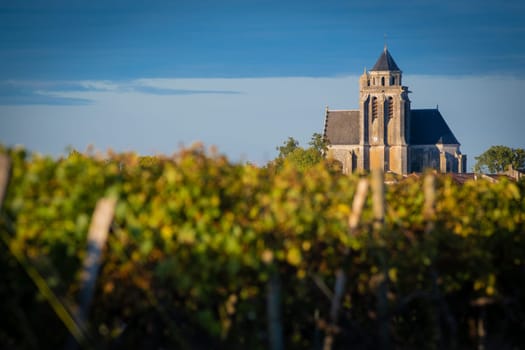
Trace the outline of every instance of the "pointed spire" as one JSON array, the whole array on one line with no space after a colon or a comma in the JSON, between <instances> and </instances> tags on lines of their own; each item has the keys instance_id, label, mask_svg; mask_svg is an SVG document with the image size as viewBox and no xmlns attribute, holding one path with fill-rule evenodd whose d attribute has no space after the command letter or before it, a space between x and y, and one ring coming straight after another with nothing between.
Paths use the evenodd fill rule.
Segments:
<instances>
[{"instance_id":1,"label":"pointed spire","mask_svg":"<svg viewBox=\"0 0 525 350\"><path fill-rule=\"evenodd\" d=\"M399 68L390 54L387 48L385 43L384 51L382 53L374 66L371 70L372 71L400 71L400 69Z\"/></svg>"}]
</instances>

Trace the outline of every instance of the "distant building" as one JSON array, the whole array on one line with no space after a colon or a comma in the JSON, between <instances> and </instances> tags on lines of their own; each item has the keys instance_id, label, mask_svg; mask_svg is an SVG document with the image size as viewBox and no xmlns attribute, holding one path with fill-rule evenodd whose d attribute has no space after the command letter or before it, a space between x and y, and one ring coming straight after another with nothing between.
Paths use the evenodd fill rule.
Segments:
<instances>
[{"instance_id":1,"label":"distant building","mask_svg":"<svg viewBox=\"0 0 525 350\"><path fill-rule=\"evenodd\" d=\"M402 85L402 73L386 47L372 69L364 72L359 81L360 91L359 110L334 110L326 109L324 135L330 144L329 153L343 164L343 172L348 173L358 170L367 170L378 168L400 174L423 171L428 168L436 169L441 172L451 172L462 173L466 171L466 155L461 154L459 142L452 132L438 109L411 109L408 87Z\"/></svg>"}]
</instances>

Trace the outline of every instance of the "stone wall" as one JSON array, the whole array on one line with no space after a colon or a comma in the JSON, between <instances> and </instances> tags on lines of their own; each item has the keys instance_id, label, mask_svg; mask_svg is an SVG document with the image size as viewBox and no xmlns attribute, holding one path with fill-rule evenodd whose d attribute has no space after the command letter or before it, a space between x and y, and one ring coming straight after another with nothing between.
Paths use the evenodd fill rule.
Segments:
<instances>
[{"instance_id":1,"label":"stone wall","mask_svg":"<svg viewBox=\"0 0 525 350\"><path fill-rule=\"evenodd\" d=\"M466 156L461 154L459 150L459 145L418 145L418 146L409 146L409 172L422 172L428 169L434 169L441 172L447 172L462 173L466 172Z\"/></svg>"},{"instance_id":2,"label":"stone wall","mask_svg":"<svg viewBox=\"0 0 525 350\"><path fill-rule=\"evenodd\" d=\"M328 152L328 158L334 159L342 163L343 173L348 174L353 172L362 168L362 167L358 165L362 163L363 153L364 153L362 147L358 145L339 145L335 146L330 146Z\"/></svg>"}]
</instances>

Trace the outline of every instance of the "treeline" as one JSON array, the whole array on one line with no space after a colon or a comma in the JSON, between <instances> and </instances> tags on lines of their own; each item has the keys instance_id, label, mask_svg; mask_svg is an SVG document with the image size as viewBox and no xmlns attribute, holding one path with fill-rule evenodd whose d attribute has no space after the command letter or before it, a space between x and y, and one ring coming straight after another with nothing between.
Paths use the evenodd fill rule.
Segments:
<instances>
[{"instance_id":1,"label":"treeline","mask_svg":"<svg viewBox=\"0 0 525 350\"><path fill-rule=\"evenodd\" d=\"M0 216L1 245L0 254L0 346L6 349L63 348L71 332L34 276L40 276L58 299L74 316L82 287L82 264L88 249L87 235L96 203L102 198L116 198L114 215L102 257L102 262L87 320L85 345L101 349L265 349L283 347L287 349L374 349L381 348L424 349L519 348L525 341L525 182L501 181L497 183L478 181L458 185L447 175L429 175L425 178L413 177L386 185L383 218L377 216L377 199L372 194L369 176L344 176L323 160L303 170L285 161L278 169L230 163L226 158L198 147L182 150L172 156L145 160L133 154L114 154L103 159L79 153L59 160L38 156L21 149L1 149L11 160L10 178ZM364 203L360 206L355 200L358 186Z\"/></svg>"}]
</instances>

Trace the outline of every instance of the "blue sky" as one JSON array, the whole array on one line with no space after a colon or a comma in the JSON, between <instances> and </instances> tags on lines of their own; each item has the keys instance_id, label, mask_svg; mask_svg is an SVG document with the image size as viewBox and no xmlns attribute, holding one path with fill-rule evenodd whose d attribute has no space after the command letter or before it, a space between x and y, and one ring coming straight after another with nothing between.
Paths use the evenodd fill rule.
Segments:
<instances>
[{"instance_id":1,"label":"blue sky","mask_svg":"<svg viewBox=\"0 0 525 350\"><path fill-rule=\"evenodd\" d=\"M291 135L305 142L312 133L322 131L324 108L357 108L357 76L374 64L383 47L385 33L389 49L405 76L404 83L410 87L414 108L439 107L469 157L469 165L473 165L473 158L495 143L525 148L525 122L520 101L525 82L525 4L522 0L489 1L460 0L456 1L414 0L401 1L253 1L249 0L177 1L69 1L5 0L0 3L0 143L23 144L33 150L52 155L63 153L68 145L84 150L89 143L100 149L134 150L142 154L171 153L181 145L199 140L208 145L215 144L232 158L262 163L275 157L275 147Z\"/></svg>"}]
</instances>

